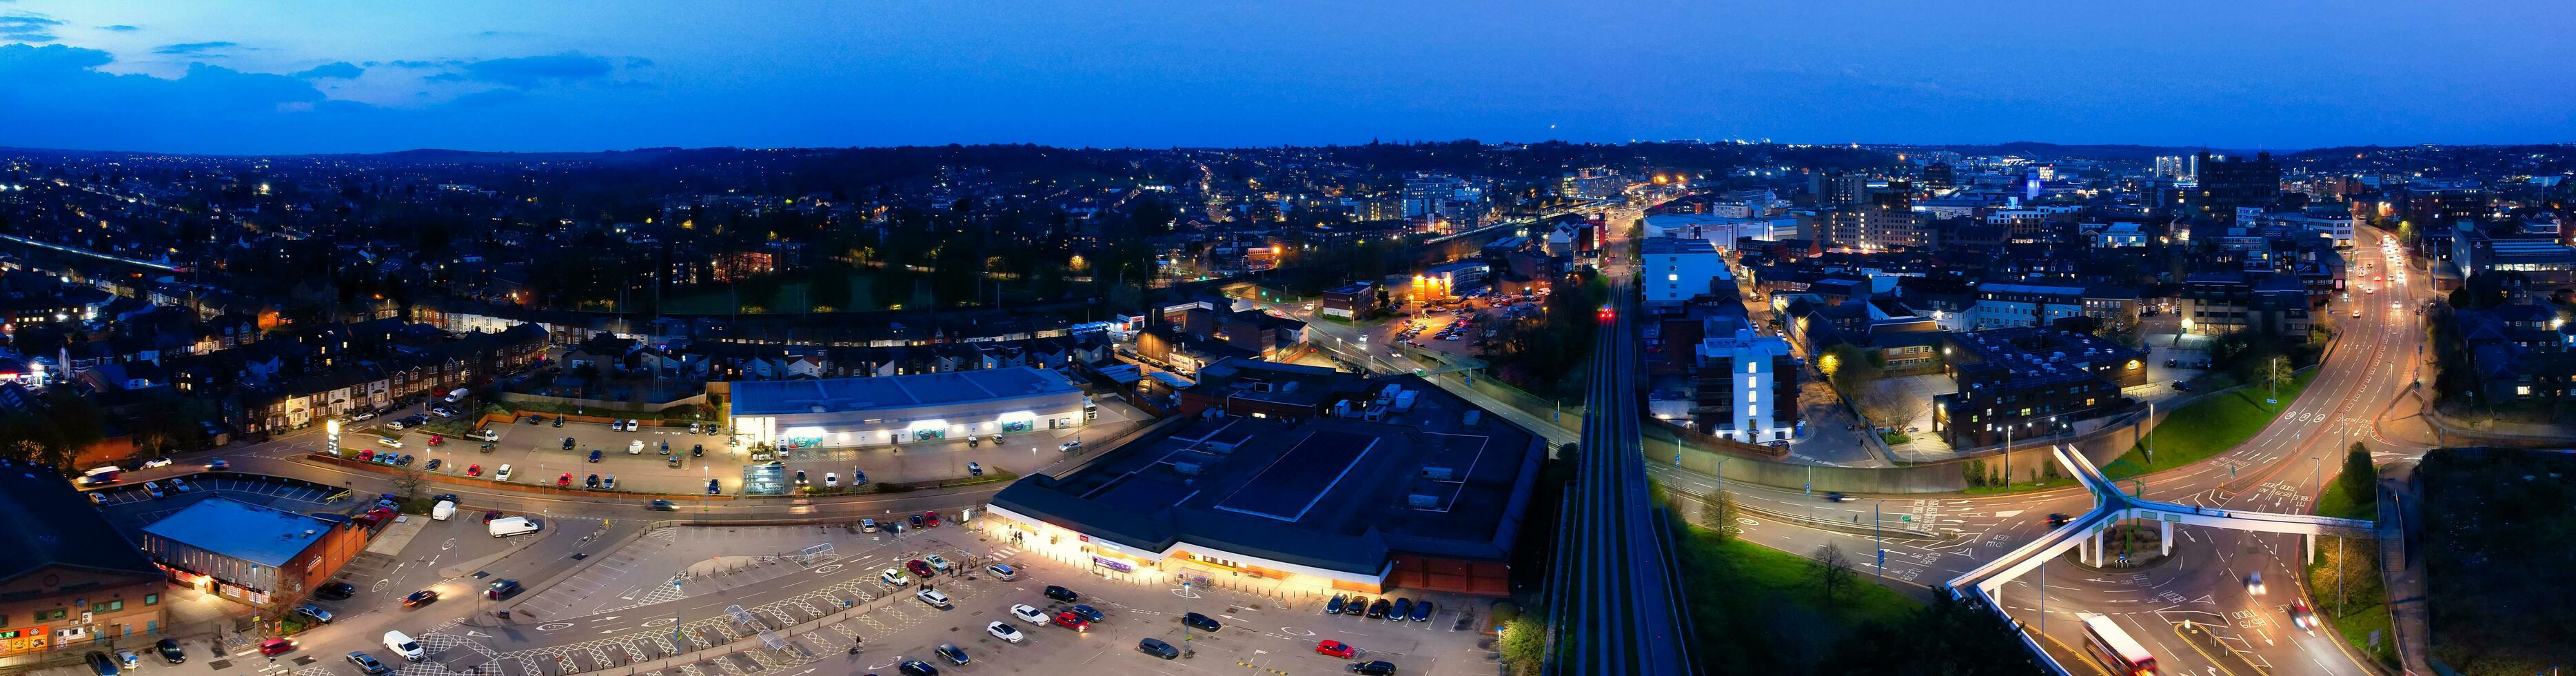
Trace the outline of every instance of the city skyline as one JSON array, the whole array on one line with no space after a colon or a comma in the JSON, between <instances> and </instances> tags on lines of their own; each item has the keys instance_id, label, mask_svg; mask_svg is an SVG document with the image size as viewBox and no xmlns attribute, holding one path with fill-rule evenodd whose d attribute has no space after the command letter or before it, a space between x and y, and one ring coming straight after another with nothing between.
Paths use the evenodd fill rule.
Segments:
<instances>
[{"instance_id":1,"label":"city skyline","mask_svg":"<svg viewBox=\"0 0 2576 676\"><path fill-rule=\"evenodd\" d=\"M1749 138L1805 143L2002 143L2126 144L2284 150L2325 146L2563 142L2576 117L2568 111L2570 41L2548 32L2544 4L2497 6L2473 15L2399 6L2235 9L2220 22L2187 7L2002 9L1974 14L1878 2L1817 7L1612 7L1578 13L1528 7L1281 8L1245 5L828 8L559 5L457 5L389 10L310 6L242 13L175 2L98 5L27 1L0 5L0 78L30 84L0 95L0 144L26 147L229 154L372 152L422 148L509 151L580 151L672 146L786 147L1022 143L1075 147L1258 146L1441 140L1622 142L1632 140Z\"/></svg>"}]
</instances>

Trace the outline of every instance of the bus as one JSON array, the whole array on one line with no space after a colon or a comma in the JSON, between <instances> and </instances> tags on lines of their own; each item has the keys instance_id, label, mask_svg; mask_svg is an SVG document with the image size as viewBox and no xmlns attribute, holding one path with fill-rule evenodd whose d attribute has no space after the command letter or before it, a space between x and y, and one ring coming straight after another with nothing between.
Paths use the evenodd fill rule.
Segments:
<instances>
[{"instance_id":1,"label":"bus","mask_svg":"<svg viewBox=\"0 0 2576 676\"><path fill-rule=\"evenodd\" d=\"M81 483L85 486L96 486L117 483L123 470L120 466L110 465L87 470L82 473Z\"/></svg>"},{"instance_id":2,"label":"bus","mask_svg":"<svg viewBox=\"0 0 2576 676\"><path fill-rule=\"evenodd\" d=\"M2118 626L2111 618L2101 615L2090 615L2083 619L2086 638L2085 645L2087 652L2114 673L2124 676L2153 676L2156 672L2155 658L2138 642Z\"/></svg>"}]
</instances>

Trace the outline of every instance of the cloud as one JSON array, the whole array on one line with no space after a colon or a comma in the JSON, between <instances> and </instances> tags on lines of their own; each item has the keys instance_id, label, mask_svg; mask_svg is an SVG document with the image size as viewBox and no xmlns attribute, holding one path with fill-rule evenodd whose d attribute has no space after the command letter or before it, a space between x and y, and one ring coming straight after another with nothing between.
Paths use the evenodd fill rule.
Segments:
<instances>
[{"instance_id":1,"label":"cloud","mask_svg":"<svg viewBox=\"0 0 2576 676\"><path fill-rule=\"evenodd\" d=\"M62 25L61 21L34 15L0 16L0 41L19 42L54 42L57 38L52 31L52 27Z\"/></svg>"},{"instance_id":2,"label":"cloud","mask_svg":"<svg viewBox=\"0 0 2576 676\"><path fill-rule=\"evenodd\" d=\"M354 79L362 75L365 69L345 61L326 64L293 74L294 77L305 78L323 78Z\"/></svg>"},{"instance_id":3,"label":"cloud","mask_svg":"<svg viewBox=\"0 0 2576 676\"><path fill-rule=\"evenodd\" d=\"M552 55L497 58L462 63L459 70L444 74L451 77L432 76L431 80L452 81L482 81L523 89L546 83L569 83L604 78L612 74L616 62L610 58L570 52Z\"/></svg>"},{"instance_id":4,"label":"cloud","mask_svg":"<svg viewBox=\"0 0 2576 676\"><path fill-rule=\"evenodd\" d=\"M213 41L211 42L183 43L166 45L154 50L154 54L173 55L209 55L209 53L238 47L238 43L227 41Z\"/></svg>"},{"instance_id":5,"label":"cloud","mask_svg":"<svg viewBox=\"0 0 2576 676\"><path fill-rule=\"evenodd\" d=\"M137 26L121 24L101 26L100 29L116 32L132 32L140 30Z\"/></svg>"}]
</instances>

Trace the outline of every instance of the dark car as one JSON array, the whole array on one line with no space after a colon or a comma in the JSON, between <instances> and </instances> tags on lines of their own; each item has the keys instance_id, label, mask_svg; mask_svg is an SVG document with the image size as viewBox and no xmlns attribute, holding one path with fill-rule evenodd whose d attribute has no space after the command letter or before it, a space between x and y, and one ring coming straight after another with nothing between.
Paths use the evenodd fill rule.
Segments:
<instances>
[{"instance_id":1,"label":"dark car","mask_svg":"<svg viewBox=\"0 0 2576 676\"><path fill-rule=\"evenodd\" d=\"M372 656L364 652L352 651L345 656L347 660L358 667L366 676L382 676L393 673L393 669L385 665Z\"/></svg>"},{"instance_id":2,"label":"dark car","mask_svg":"<svg viewBox=\"0 0 2576 676\"><path fill-rule=\"evenodd\" d=\"M662 499L653 499L645 507L651 511L675 511L676 507L670 500Z\"/></svg>"},{"instance_id":3,"label":"dark car","mask_svg":"<svg viewBox=\"0 0 2576 676\"><path fill-rule=\"evenodd\" d=\"M562 427L565 421L563 417L557 416L552 422L552 426L558 428Z\"/></svg>"},{"instance_id":4,"label":"dark car","mask_svg":"<svg viewBox=\"0 0 2576 676\"><path fill-rule=\"evenodd\" d=\"M355 585L345 582L336 582L321 586L315 591L315 596L327 600L344 600L350 598L356 590Z\"/></svg>"},{"instance_id":5,"label":"dark car","mask_svg":"<svg viewBox=\"0 0 2576 676\"><path fill-rule=\"evenodd\" d=\"M805 470L797 470L794 479L794 484L798 486L809 486L810 482Z\"/></svg>"},{"instance_id":6,"label":"dark car","mask_svg":"<svg viewBox=\"0 0 2576 676\"><path fill-rule=\"evenodd\" d=\"M720 494L719 480L709 478L706 491L708 495L716 495Z\"/></svg>"},{"instance_id":7,"label":"dark car","mask_svg":"<svg viewBox=\"0 0 2576 676\"><path fill-rule=\"evenodd\" d=\"M118 676L120 671L115 661L103 652L97 651L91 651L84 656L84 660L97 676Z\"/></svg>"},{"instance_id":8,"label":"dark car","mask_svg":"<svg viewBox=\"0 0 2576 676\"><path fill-rule=\"evenodd\" d=\"M934 576L935 572L927 563L921 560L916 559L908 561L905 565L906 569L918 576L926 578Z\"/></svg>"},{"instance_id":9,"label":"dark car","mask_svg":"<svg viewBox=\"0 0 2576 676\"><path fill-rule=\"evenodd\" d=\"M428 461L424 466L425 471L437 471L443 464L443 459L433 458Z\"/></svg>"},{"instance_id":10,"label":"dark car","mask_svg":"<svg viewBox=\"0 0 2576 676\"><path fill-rule=\"evenodd\" d=\"M1141 639L1137 647L1140 652L1167 660L1178 658L1180 654L1179 650L1167 642L1154 638L1149 637Z\"/></svg>"},{"instance_id":11,"label":"dark car","mask_svg":"<svg viewBox=\"0 0 2576 676\"><path fill-rule=\"evenodd\" d=\"M1346 595L1337 595L1331 598L1324 610L1324 614L1333 614L1337 615L1342 613L1347 599Z\"/></svg>"},{"instance_id":12,"label":"dark car","mask_svg":"<svg viewBox=\"0 0 2576 676\"><path fill-rule=\"evenodd\" d=\"M496 600L507 598L523 589L521 583L514 579L504 579L495 582L485 591L486 598Z\"/></svg>"},{"instance_id":13,"label":"dark car","mask_svg":"<svg viewBox=\"0 0 2576 676\"><path fill-rule=\"evenodd\" d=\"M186 657L179 643L172 639L160 639L155 644L155 650L170 664L180 664L186 662Z\"/></svg>"},{"instance_id":14,"label":"dark car","mask_svg":"<svg viewBox=\"0 0 2576 676\"><path fill-rule=\"evenodd\" d=\"M2178 391L2188 392L2193 390L2193 387L2184 381L2175 381L2172 385L2173 388Z\"/></svg>"},{"instance_id":15,"label":"dark car","mask_svg":"<svg viewBox=\"0 0 2576 676\"><path fill-rule=\"evenodd\" d=\"M909 517L910 525L915 529L921 529L924 525L924 519L922 515L913 515Z\"/></svg>"},{"instance_id":16,"label":"dark car","mask_svg":"<svg viewBox=\"0 0 2576 676\"><path fill-rule=\"evenodd\" d=\"M404 607L413 608L435 602L440 597L435 589L424 589L408 595L403 602Z\"/></svg>"},{"instance_id":17,"label":"dark car","mask_svg":"<svg viewBox=\"0 0 2576 676\"><path fill-rule=\"evenodd\" d=\"M1388 599L1380 598L1368 606L1365 612L1365 616L1369 618L1380 618L1385 616L1392 608L1392 604Z\"/></svg>"},{"instance_id":18,"label":"dark car","mask_svg":"<svg viewBox=\"0 0 2576 676\"><path fill-rule=\"evenodd\" d=\"M1397 667L1389 662L1381 660L1361 663L1352 663L1347 670L1351 673L1362 674L1368 676L1390 676L1397 673Z\"/></svg>"},{"instance_id":19,"label":"dark car","mask_svg":"<svg viewBox=\"0 0 2576 676\"><path fill-rule=\"evenodd\" d=\"M574 450L576 443L576 439L569 437L564 437L561 446L563 450Z\"/></svg>"},{"instance_id":20,"label":"dark car","mask_svg":"<svg viewBox=\"0 0 2576 676\"><path fill-rule=\"evenodd\" d=\"M488 524L493 521L500 518L505 514L499 510L487 510L484 514L482 518L483 523Z\"/></svg>"},{"instance_id":21,"label":"dark car","mask_svg":"<svg viewBox=\"0 0 2576 676\"><path fill-rule=\"evenodd\" d=\"M704 453L704 449L703 445L693 445L691 453L691 457L703 457Z\"/></svg>"},{"instance_id":22,"label":"dark car","mask_svg":"<svg viewBox=\"0 0 2576 676\"><path fill-rule=\"evenodd\" d=\"M1065 587L1056 585L1047 585L1043 592L1044 596L1050 599L1061 601L1070 602L1078 600L1080 595L1076 592Z\"/></svg>"},{"instance_id":23,"label":"dark car","mask_svg":"<svg viewBox=\"0 0 2576 676\"><path fill-rule=\"evenodd\" d=\"M596 463L600 462L603 454L601 450L593 449L588 453L588 462Z\"/></svg>"},{"instance_id":24,"label":"dark car","mask_svg":"<svg viewBox=\"0 0 2576 676\"><path fill-rule=\"evenodd\" d=\"M2179 368L2179 361L2175 359L2168 359L2163 362L2164 367L2169 368Z\"/></svg>"},{"instance_id":25,"label":"dark car","mask_svg":"<svg viewBox=\"0 0 2576 676\"><path fill-rule=\"evenodd\" d=\"M599 488L601 484L600 476L594 473L586 475L585 486L589 488Z\"/></svg>"},{"instance_id":26,"label":"dark car","mask_svg":"<svg viewBox=\"0 0 2576 676\"><path fill-rule=\"evenodd\" d=\"M935 652L953 664L962 666L970 663L971 659L963 649L953 644L942 644L935 648Z\"/></svg>"},{"instance_id":27,"label":"dark car","mask_svg":"<svg viewBox=\"0 0 2576 676\"><path fill-rule=\"evenodd\" d=\"M1095 623L1105 621L1105 614L1088 604L1075 604L1066 609L1066 612L1070 612L1082 617L1088 621Z\"/></svg>"},{"instance_id":28,"label":"dark car","mask_svg":"<svg viewBox=\"0 0 2576 676\"><path fill-rule=\"evenodd\" d=\"M1826 501L1839 503L1851 501L1852 499L1840 492L1828 492L1825 496Z\"/></svg>"},{"instance_id":29,"label":"dark car","mask_svg":"<svg viewBox=\"0 0 2576 676\"><path fill-rule=\"evenodd\" d=\"M1184 615L1181 620L1184 625L1203 631L1212 633L1220 631L1222 624L1198 612L1189 612Z\"/></svg>"},{"instance_id":30,"label":"dark car","mask_svg":"<svg viewBox=\"0 0 2576 676\"><path fill-rule=\"evenodd\" d=\"M2071 517L2063 513L2051 513L2047 515L2046 522L2053 527L2065 525L2071 521Z\"/></svg>"},{"instance_id":31,"label":"dark car","mask_svg":"<svg viewBox=\"0 0 2576 676\"><path fill-rule=\"evenodd\" d=\"M1434 603L1428 600L1424 600L1415 603L1410 614L1410 620L1417 622L1428 622L1434 612Z\"/></svg>"},{"instance_id":32,"label":"dark car","mask_svg":"<svg viewBox=\"0 0 2576 676\"><path fill-rule=\"evenodd\" d=\"M928 663L917 660L906 660L899 665L898 671L906 676L937 676L938 670Z\"/></svg>"},{"instance_id":33,"label":"dark car","mask_svg":"<svg viewBox=\"0 0 2576 676\"><path fill-rule=\"evenodd\" d=\"M1388 614L1389 619L1396 620L1403 620L1410 614L1412 607L1412 601L1408 598L1404 598L1400 597L1390 610Z\"/></svg>"},{"instance_id":34,"label":"dark car","mask_svg":"<svg viewBox=\"0 0 2576 676\"><path fill-rule=\"evenodd\" d=\"M1354 596L1344 607L1342 612L1347 615L1362 615L1369 604L1367 597L1361 596Z\"/></svg>"}]
</instances>

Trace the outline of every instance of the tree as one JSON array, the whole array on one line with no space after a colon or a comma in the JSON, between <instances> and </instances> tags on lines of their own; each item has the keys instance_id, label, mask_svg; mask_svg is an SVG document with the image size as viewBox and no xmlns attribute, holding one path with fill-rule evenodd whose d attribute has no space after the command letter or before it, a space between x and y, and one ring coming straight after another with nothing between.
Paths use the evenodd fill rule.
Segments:
<instances>
[{"instance_id":1,"label":"tree","mask_svg":"<svg viewBox=\"0 0 2576 676\"><path fill-rule=\"evenodd\" d=\"M1702 496L1701 505L1701 519L1706 526L1722 540L1731 539L1734 534L1728 529L1734 518L1735 509L1730 494L1723 490L1716 490Z\"/></svg>"},{"instance_id":2,"label":"tree","mask_svg":"<svg viewBox=\"0 0 2576 676\"><path fill-rule=\"evenodd\" d=\"M1506 673L1511 676L1534 676L1540 672L1544 662L1548 628L1546 621L1529 614L1523 614L1505 623L1497 648L1505 665Z\"/></svg>"},{"instance_id":3,"label":"tree","mask_svg":"<svg viewBox=\"0 0 2576 676\"><path fill-rule=\"evenodd\" d=\"M400 495L404 501L417 498L421 488L427 483L427 471L417 464L406 464L398 467L392 481L395 494Z\"/></svg>"},{"instance_id":4,"label":"tree","mask_svg":"<svg viewBox=\"0 0 2576 676\"><path fill-rule=\"evenodd\" d=\"M2276 355L2265 359L2259 363L2253 374L2255 383L2263 387L2276 396L2280 386L2288 383L2293 379L2288 357Z\"/></svg>"},{"instance_id":5,"label":"tree","mask_svg":"<svg viewBox=\"0 0 2576 676\"><path fill-rule=\"evenodd\" d=\"M1810 566L1824 600L1830 604L1838 601L1839 593L1856 579L1856 574L1851 570L1849 558L1836 543L1829 543L1818 548L1811 559Z\"/></svg>"},{"instance_id":6,"label":"tree","mask_svg":"<svg viewBox=\"0 0 2576 676\"><path fill-rule=\"evenodd\" d=\"M2337 479L2349 498L2357 501L2372 495L2377 477L2371 454L2363 443L2355 441L2349 449L2343 464L2342 472Z\"/></svg>"},{"instance_id":7,"label":"tree","mask_svg":"<svg viewBox=\"0 0 2576 676\"><path fill-rule=\"evenodd\" d=\"M1966 485L1971 488L1977 488L1985 486L1987 476L1983 460L1970 460L1962 464Z\"/></svg>"}]
</instances>

